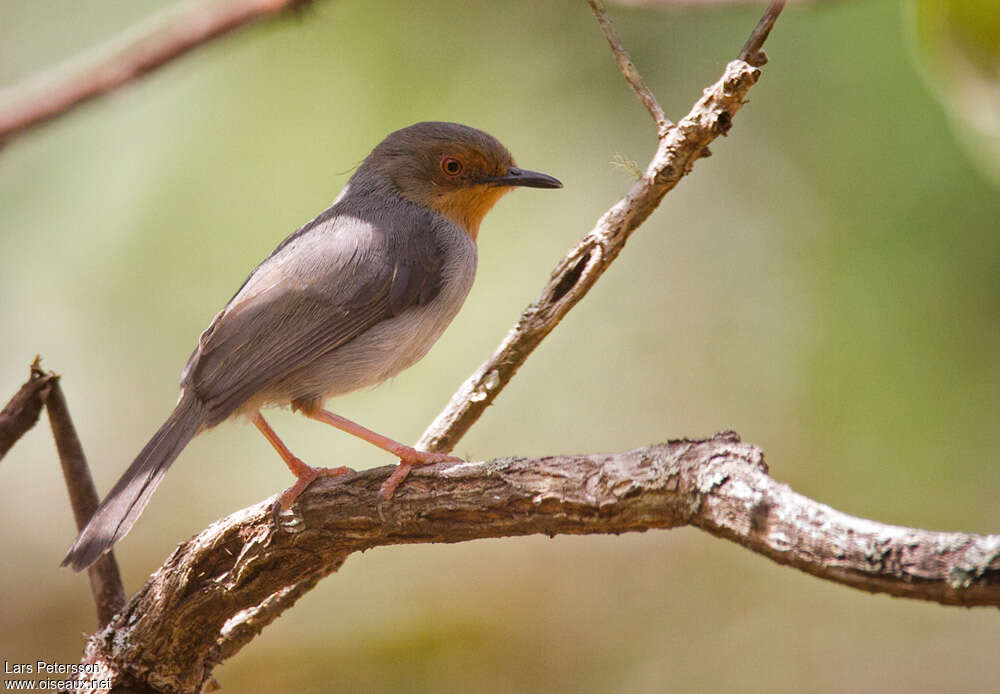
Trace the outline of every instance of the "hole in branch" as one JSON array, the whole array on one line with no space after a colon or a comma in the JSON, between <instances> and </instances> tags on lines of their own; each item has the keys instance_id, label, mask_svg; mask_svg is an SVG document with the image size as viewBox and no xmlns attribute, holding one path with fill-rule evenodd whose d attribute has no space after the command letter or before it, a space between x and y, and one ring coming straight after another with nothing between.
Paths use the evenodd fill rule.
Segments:
<instances>
[{"instance_id":1,"label":"hole in branch","mask_svg":"<svg viewBox=\"0 0 1000 694\"><path fill-rule=\"evenodd\" d=\"M552 299L552 303L557 303L576 285L591 257L591 252L588 251L580 257L574 266L564 273L555 287L551 295Z\"/></svg>"},{"instance_id":2,"label":"hole in branch","mask_svg":"<svg viewBox=\"0 0 1000 694\"><path fill-rule=\"evenodd\" d=\"M723 111L718 114L716 122L716 131L722 135L726 135L732 127L732 115L725 111Z\"/></svg>"}]
</instances>

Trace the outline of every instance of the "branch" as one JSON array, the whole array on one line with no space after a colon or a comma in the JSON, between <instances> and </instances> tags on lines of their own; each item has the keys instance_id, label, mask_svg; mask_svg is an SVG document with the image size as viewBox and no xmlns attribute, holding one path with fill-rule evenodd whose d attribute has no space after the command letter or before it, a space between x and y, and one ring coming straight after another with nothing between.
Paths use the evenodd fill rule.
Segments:
<instances>
[{"instance_id":1,"label":"branch","mask_svg":"<svg viewBox=\"0 0 1000 694\"><path fill-rule=\"evenodd\" d=\"M13 396L0 413L0 459L2 459L9 449L37 422L47 394L56 376L42 372L40 365L40 357L36 357L29 370L29 378Z\"/></svg>"},{"instance_id":2,"label":"branch","mask_svg":"<svg viewBox=\"0 0 1000 694\"><path fill-rule=\"evenodd\" d=\"M626 195L601 216L594 227L557 265L541 295L523 311L518 321L491 357L465 381L415 445L419 449L437 452L450 452L511 379L530 354L572 308L590 289L623 249L629 237L658 206L665 195L689 172L698 159L710 155L709 144L717 137L728 133L734 116L747 100L747 94L760 76L760 69L741 59L729 63L721 79L706 90L688 115L675 125L671 125L629 57L603 8L594 0L588 0L626 80L646 107L658 128L658 147L645 172ZM763 60L761 47L784 4L783 0L772 2L752 33L741 55L753 47L753 58Z\"/></svg>"},{"instance_id":3,"label":"branch","mask_svg":"<svg viewBox=\"0 0 1000 694\"><path fill-rule=\"evenodd\" d=\"M102 663L120 684L134 677L164 691L197 692L215 665L237 652L292 601L340 566L350 554L381 546L531 535L619 533L690 525L816 576L864 590L954 605L1000 605L1000 537L933 532L886 525L853 517L802 496L768 476L761 451L730 432L702 441L681 440L622 453L442 464L417 469L392 501L390 522L381 521L373 500L391 468L385 467L342 478L317 480L295 505L297 532L275 531L267 501L220 520L178 548L105 630L89 640L85 662Z\"/></svg>"},{"instance_id":4,"label":"branch","mask_svg":"<svg viewBox=\"0 0 1000 694\"><path fill-rule=\"evenodd\" d=\"M759 67L766 63L766 57L762 51L762 47L786 3L786 0L773 0L751 34L739 55L739 59Z\"/></svg>"},{"instance_id":5,"label":"branch","mask_svg":"<svg viewBox=\"0 0 1000 694\"><path fill-rule=\"evenodd\" d=\"M275 15L291 7L305 4L308 0L189 0L164 10L104 45L33 78L0 91L0 143L65 113L85 102L118 88L212 40L256 20Z\"/></svg>"},{"instance_id":6,"label":"branch","mask_svg":"<svg viewBox=\"0 0 1000 694\"><path fill-rule=\"evenodd\" d=\"M646 108L657 127L657 131L660 137L665 136L668 129L674 125L666 117L662 108L633 63L629 54L623 45L603 5L597 0L587 0L608 42L619 69L626 81Z\"/></svg>"},{"instance_id":7,"label":"branch","mask_svg":"<svg viewBox=\"0 0 1000 694\"><path fill-rule=\"evenodd\" d=\"M688 115L661 135L655 154L641 177L623 197L601 216L594 227L557 265L541 295L525 309L494 354L463 384L417 442L417 449L449 453L511 379L530 354L570 310L591 288L623 249L629 237L657 207L665 195L690 171L697 160L710 154L709 144L730 130L733 117L746 102L748 92L760 76L760 69L740 60L727 64L723 77L706 90Z\"/></svg>"},{"instance_id":8,"label":"branch","mask_svg":"<svg viewBox=\"0 0 1000 694\"><path fill-rule=\"evenodd\" d=\"M50 373L51 387L46 398L46 406L77 528L82 531L98 506L99 500L86 457L69 413L68 407L60 385L60 377ZM87 569L99 627L104 627L125 604L126 597L117 562L113 550L104 555Z\"/></svg>"},{"instance_id":9,"label":"branch","mask_svg":"<svg viewBox=\"0 0 1000 694\"><path fill-rule=\"evenodd\" d=\"M30 367L30 378L19 390L0 414L0 459L21 436L37 422L42 406L46 407L78 530L84 527L98 505L98 497L84 453L71 418L60 384L60 375L42 370L40 357L36 356ZM99 627L104 627L125 604L125 594L117 563L113 554L109 552L87 570L96 609Z\"/></svg>"}]
</instances>

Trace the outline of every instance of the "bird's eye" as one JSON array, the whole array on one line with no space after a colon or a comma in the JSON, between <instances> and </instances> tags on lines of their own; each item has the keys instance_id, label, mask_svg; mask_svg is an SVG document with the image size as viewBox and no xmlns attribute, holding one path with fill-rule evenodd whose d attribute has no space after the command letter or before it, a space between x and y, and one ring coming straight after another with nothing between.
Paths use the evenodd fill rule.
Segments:
<instances>
[{"instance_id":1,"label":"bird's eye","mask_svg":"<svg viewBox=\"0 0 1000 694\"><path fill-rule=\"evenodd\" d=\"M441 168L444 173L449 176L458 176L463 170L463 165L461 161L452 157L444 157L441 162Z\"/></svg>"}]
</instances>

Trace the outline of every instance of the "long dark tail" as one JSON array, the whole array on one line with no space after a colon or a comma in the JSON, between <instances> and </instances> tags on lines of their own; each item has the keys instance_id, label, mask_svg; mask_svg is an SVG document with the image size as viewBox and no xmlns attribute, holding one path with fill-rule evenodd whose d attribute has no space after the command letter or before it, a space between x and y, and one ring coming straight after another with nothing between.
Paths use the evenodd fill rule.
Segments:
<instances>
[{"instance_id":1,"label":"long dark tail","mask_svg":"<svg viewBox=\"0 0 1000 694\"><path fill-rule=\"evenodd\" d=\"M62 566L68 566L80 572L92 564L128 533L148 503L153 493L171 464L203 425L206 418L206 409L192 397L183 397L171 415L142 450L95 511L85 528L81 531L62 562Z\"/></svg>"}]
</instances>

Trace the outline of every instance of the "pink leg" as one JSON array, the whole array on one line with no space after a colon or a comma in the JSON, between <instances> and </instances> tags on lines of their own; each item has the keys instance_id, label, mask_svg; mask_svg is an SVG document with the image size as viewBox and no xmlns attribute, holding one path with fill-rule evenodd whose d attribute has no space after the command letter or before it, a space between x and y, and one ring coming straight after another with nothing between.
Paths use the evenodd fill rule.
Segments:
<instances>
[{"instance_id":1,"label":"pink leg","mask_svg":"<svg viewBox=\"0 0 1000 694\"><path fill-rule=\"evenodd\" d=\"M463 462L461 458L444 454L419 451L411 447L379 434L345 418L325 410L321 410L307 416L330 425L343 431L356 436L400 458L400 464L390 477L382 484L379 494L381 500L387 500L391 498L395 490L405 479L412 467L443 462Z\"/></svg>"},{"instance_id":2,"label":"pink leg","mask_svg":"<svg viewBox=\"0 0 1000 694\"><path fill-rule=\"evenodd\" d=\"M297 478L297 482L282 493L274 510L276 517L279 510L284 511L288 509L294 501L308 486L317 477L334 477L356 472L349 467L326 468L309 466L291 452L258 411L253 418L253 422L282 458L292 473Z\"/></svg>"}]
</instances>

